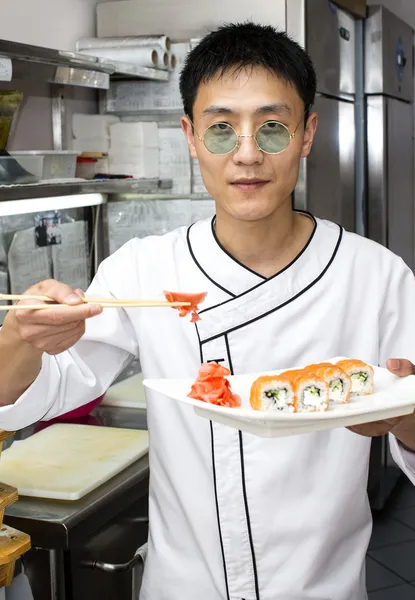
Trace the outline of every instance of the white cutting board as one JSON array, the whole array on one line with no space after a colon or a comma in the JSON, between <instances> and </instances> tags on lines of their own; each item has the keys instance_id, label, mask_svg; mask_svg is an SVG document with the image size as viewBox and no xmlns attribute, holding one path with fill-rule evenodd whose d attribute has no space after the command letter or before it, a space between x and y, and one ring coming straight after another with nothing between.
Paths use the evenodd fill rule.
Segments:
<instances>
[{"instance_id":1,"label":"white cutting board","mask_svg":"<svg viewBox=\"0 0 415 600\"><path fill-rule=\"evenodd\" d=\"M143 377L142 373L140 373L115 384L108 389L101 404L104 406L108 406L146 409L146 404L145 389L143 383Z\"/></svg>"},{"instance_id":2,"label":"white cutting board","mask_svg":"<svg viewBox=\"0 0 415 600\"><path fill-rule=\"evenodd\" d=\"M121 429L106 427L71 424L55 424L12 446L3 452L0 461L0 481L17 488L19 495L64 500L77 500L104 483L147 453L149 446L148 431Z\"/></svg>"}]
</instances>

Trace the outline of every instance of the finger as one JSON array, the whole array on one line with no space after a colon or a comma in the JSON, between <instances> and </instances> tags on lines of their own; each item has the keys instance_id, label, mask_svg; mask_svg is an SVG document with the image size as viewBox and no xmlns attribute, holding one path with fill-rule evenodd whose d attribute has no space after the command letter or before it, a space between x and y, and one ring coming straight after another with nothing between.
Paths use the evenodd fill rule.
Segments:
<instances>
[{"instance_id":1,"label":"finger","mask_svg":"<svg viewBox=\"0 0 415 600\"><path fill-rule=\"evenodd\" d=\"M61 353L71 348L82 338L83 332L79 332L75 334L62 339L57 336L55 340L50 340L48 344L43 348L43 351L51 355L56 355Z\"/></svg>"},{"instance_id":2,"label":"finger","mask_svg":"<svg viewBox=\"0 0 415 600\"><path fill-rule=\"evenodd\" d=\"M76 321L60 326L56 327L49 325L35 325L31 324L20 328L20 335L23 340L30 343L48 338L52 336L69 334L70 335L80 327L85 328L85 321Z\"/></svg>"},{"instance_id":3,"label":"finger","mask_svg":"<svg viewBox=\"0 0 415 600\"><path fill-rule=\"evenodd\" d=\"M78 305L70 306L62 305L58 307L51 307L46 309L34 310L21 310L16 311L16 319L22 326L30 324L37 325L60 326L84 320L100 314L103 310L100 305L82 303Z\"/></svg>"},{"instance_id":4,"label":"finger","mask_svg":"<svg viewBox=\"0 0 415 600\"><path fill-rule=\"evenodd\" d=\"M62 346L62 344L66 344L66 341L71 339L76 338L80 339L85 331L84 324L82 323L76 328L71 330L64 333L56 333L43 338L39 338L34 341L32 345L38 349L44 351L48 351L51 349L57 348L59 350Z\"/></svg>"},{"instance_id":5,"label":"finger","mask_svg":"<svg viewBox=\"0 0 415 600\"><path fill-rule=\"evenodd\" d=\"M398 417L396 418L388 419L383 422L388 425L392 428L396 427L399 424L404 420L407 418L405 417Z\"/></svg>"},{"instance_id":6,"label":"finger","mask_svg":"<svg viewBox=\"0 0 415 600\"><path fill-rule=\"evenodd\" d=\"M386 364L387 368L394 374L400 377L405 377L415 373L415 367L409 360L403 359L389 359Z\"/></svg>"},{"instance_id":7,"label":"finger","mask_svg":"<svg viewBox=\"0 0 415 600\"><path fill-rule=\"evenodd\" d=\"M46 295L59 303L74 304L80 304L82 301L83 292L75 291L69 286L52 279L41 282L36 286L41 295Z\"/></svg>"},{"instance_id":8,"label":"finger","mask_svg":"<svg viewBox=\"0 0 415 600\"><path fill-rule=\"evenodd\" d=\"M389 433L391 429L391 427L387 425L369 426L361 425L363 426L354 426L347 428L351 431L356 434L366 437L379 437L385 435Z\"/></svg>"}]
</instances>

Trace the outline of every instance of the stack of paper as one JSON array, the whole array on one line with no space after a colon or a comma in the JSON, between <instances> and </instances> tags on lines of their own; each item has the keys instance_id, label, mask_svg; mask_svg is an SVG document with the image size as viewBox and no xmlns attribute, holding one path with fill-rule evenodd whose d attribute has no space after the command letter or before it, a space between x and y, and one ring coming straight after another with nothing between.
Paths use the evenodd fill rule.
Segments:
<instances>
[{"instance_id":1,"label":"stack of paper","mask_svg":"<svg viewBox=\"0 0 415 600\"><path fill-rule=\"evenodd\" d=\"M72 149L82 152L97 152L108 153L110 148L110 126L120 121L119 117L112 115L94 115L75 113L72 118L72 130L73 134Z\"/></svg>"},{"instance_id":2,"label":"stack of paper","mask_svg":"<svg viewBox=\"0 0 415 600\"><path fill-rule=\"evenodd\" d=\"M122 122L116 123L110 126L109 168L111 174L116 174L129 175L135 178L159 178L159 150L158 127L157 122Z\"/></svg>"},{"instance_id":3,"label":"stack of paper","mask_svg":"<svg viewBox=\"0 0 415 600\"><path fill-rule=\"evenodd\" d=\"M160 172L160 179L173 180L172 194L180 194L189 195L191 191L191 178L190 157L187 142L185 136L180 127L159 127L159 150Z\"/></svg>"}]
</instances>

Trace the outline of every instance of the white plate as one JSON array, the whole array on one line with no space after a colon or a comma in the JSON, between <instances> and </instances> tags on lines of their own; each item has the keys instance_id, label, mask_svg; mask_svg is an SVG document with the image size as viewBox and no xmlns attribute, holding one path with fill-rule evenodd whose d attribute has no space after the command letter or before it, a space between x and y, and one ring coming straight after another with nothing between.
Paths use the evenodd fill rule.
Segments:
<instances>
[{"instance_id":1,"label":"white plate","mask_svg":"<svg viewBox=\"0 0 415 600\"><path fill-rule=\"evenodd\" d=\"M241 408L232 408L220 407L187 397L194 379L144 379L144 385L148 388L172 399L194 407L196 414L202 417L221 424L263 437L278 437L302 434L334 428L345 427L411 414L415 408L415 375L404 378L398 378L385 369L374 366L375 376L375 393L367 396L352 397L348 404L334 406L324 413L284 413L269 411L256 411L250 408L249 398L251 385L259 375L279 374L283 371L278 371L229 377L232 391L241 397ZM325 362L337 362L338 357Z\"/></svg>"}]
</instances>

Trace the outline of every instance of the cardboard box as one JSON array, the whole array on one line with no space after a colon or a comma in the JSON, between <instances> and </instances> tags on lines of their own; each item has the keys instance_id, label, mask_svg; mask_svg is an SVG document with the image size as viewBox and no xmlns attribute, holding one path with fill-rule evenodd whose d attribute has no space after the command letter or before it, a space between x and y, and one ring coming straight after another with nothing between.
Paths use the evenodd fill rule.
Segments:
<instances>
[{"instance_id":1,"label":"cardboard box","mask_svg":"<svg viewBox=\"0 0 415 600\"><path fill-rule=\"evenodd\" d=\"M367 15L367 4L366 0L333 0L333 3L357 17L365 19Z\"/></svg>"}]
</instances>

